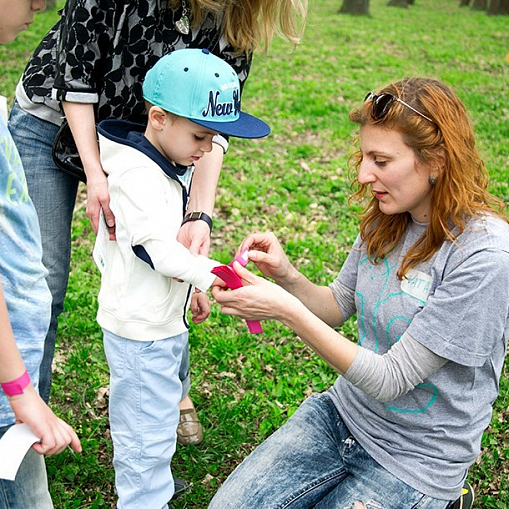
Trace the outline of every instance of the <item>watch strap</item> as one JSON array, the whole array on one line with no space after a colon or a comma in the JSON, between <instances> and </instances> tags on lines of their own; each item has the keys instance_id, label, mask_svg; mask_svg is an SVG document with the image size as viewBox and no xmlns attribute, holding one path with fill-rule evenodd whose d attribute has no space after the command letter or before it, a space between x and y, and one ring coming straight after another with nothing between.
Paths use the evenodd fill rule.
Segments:
<instances>
[{"instance_id":1,"label":"watch strap","mask_svg":"<svg viewBox=\"0 0 509 509\"><path fill-rule=\"evenodd\" d=\"M207 213L203 212L199 211L201 212L192 212L185 215L181 225L183 225L188 222L193 221L202 220L207 223L210 229L210 231L212 231L213 223L212 219Z\"/></svg>"}]
</instances>

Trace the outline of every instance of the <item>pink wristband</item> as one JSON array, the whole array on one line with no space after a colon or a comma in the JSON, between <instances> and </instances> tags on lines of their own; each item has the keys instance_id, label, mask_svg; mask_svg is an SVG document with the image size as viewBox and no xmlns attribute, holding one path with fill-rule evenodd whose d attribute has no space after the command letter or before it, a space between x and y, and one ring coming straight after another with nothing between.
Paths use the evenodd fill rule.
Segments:
<instances>
[{"instance_id":1,"label":"pink wristband","mask_svg":"<svg viewBox=\"0 0 509 509\"><path fill-rule=\"evenodd\" d=\"M9 397L19 395L24 393L24 389L30 384L31 380L26 369L25 372L18 378L12 381L0 384L5 394Z\"/></svg>"}]
</instances>

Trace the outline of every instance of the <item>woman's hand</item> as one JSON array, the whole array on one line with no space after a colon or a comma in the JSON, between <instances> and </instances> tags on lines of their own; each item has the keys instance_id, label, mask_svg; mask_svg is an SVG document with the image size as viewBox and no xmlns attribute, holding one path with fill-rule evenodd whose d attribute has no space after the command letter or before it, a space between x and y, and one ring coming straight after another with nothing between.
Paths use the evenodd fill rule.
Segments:
<instances>
[{"instance_id":1,"label":"woman's hand","mask_svg":"<svg viewBox=\"0 0 509 509\"><path fill-rule=\"evenodd\" d=\"M289 327L334 369L343 375L348 369L356 355L359 347L338 333L327 324L299 299L279 286L253 274L241 266L238 262L234 262L234 269L242 280L244 286L238 289L229 291L216 286L212 286L212 295L221 306L221 310L223 314L239 316L247 320L259 320L274 319ZM325 292L319 292L316 307L323 303L323 295L329 295L329 299L333 299L331 290L325 287Z\"/></svg>"},{"instance_id":2,"label":"woman's hand","mask_svg":"<svg viewBox=\"0 0 509 509\"><path fill-rule=\"evenodd\" d=\"M86 211L93 229L96 234L98 230L100 218L100 211L102 209L106 223L109 229L110 235L110 240L115 240L115 219L110 207L110 200L107 177L101 169L101 172L95 172L93 179L87 178L87 204Z\"/></svg>"},{"instance_id":3,"label":"woman's hand","mask_svg":"<svg viewBox=\"0 0 509 509\"><path fill-rule=\"evenodd\" d=\"M14 412L16 419L16 423L26 423L41 441L34 444L33 448L37 453L47 455L53 455L58 454L69 445L77 452L81 452L81 445L78 437L72 427L56 416L30 384L24 389L24 393L13 397L9 398L9 402Z\"/></svg>"},{"instance_id":4,"label":"woman's hand","mask_svg":"<svg viewBox=\"0 0 509 509\"><path fill-rule=\"evenodd\" d=\"M208 256L210 245L210 229L206 222L201 220L190 221L181 226L176 239L187 248L194 255L199 255Z\"/></svg>"},{"instance_id":5,"label":"woman's hand","mask_svg":"<svg viewBox=\"0 0 509 509\"><path fill-rule=\"evenodd\" d=\"M98 231L100 216L100 212L102 208L110 234L110 240L115 240L115 219L110 207L110 200L106 175L103 170L101 163L97 138L95 119L94 105L90 103L76 103L63 101L62 105L86 173L87 181L87 206L86 210L94 232Z\"/></svg>"},{"instance_id":6,"label":"woman's hand","mask_svg":"<svg viewBox=\"0 0 509 509\"><path fill-rule=\"evenodd\" d=\"M264 276L274 279L277 283L283 287L298 276L298 271L292 266L281 245L273 233L270 232L262 234L251 234L246 237L239 248L239 253L247 248L249 251L248 255L250 260L253 261Z\"/></svg>"},{"instance_id":7,"label":"woman's hand","mask_svg":"<svg viewBox=\"0 0 509 509\"><path fill-rule=\"evenodd\" d=\"M239 316L248 320L260 320L273 319L281 321L287 310L297 299L280 287L273 283L255 275L243 267L236 261L233 267L236 272L241 278L244 286L236 290L228 290L224 287L212 286L212 294L215 299L221 306L222 313L229 315Z\"/></svg>"}]
</instances>

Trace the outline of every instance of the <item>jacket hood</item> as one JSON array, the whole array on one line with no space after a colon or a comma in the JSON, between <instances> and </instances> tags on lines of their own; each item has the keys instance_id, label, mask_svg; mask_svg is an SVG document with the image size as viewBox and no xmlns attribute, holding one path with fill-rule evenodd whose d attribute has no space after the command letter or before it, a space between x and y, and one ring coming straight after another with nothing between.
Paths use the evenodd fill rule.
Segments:
<instances>
[{"instance_id":1,"label":"jacket hood","mask_svg":"<svg viewBox=\"0 0 509 509\"><path fill-rule=\"evenodd\" d=\"M111 120L105 120L100 122L97 127L98 132L109 139L118 143L125 144L137 148L136 144L128 140L129 134L134 132L142 134L145 132L146 126L142 124L121 120L109 119Z\"/></svg>"},{"instance_id":2,"label":"jacket hood","mask_svg":"<svg viewBox=\"0 0 509 509\"><path fill-rule=\"evenodd\" d=\"M119 159L123 161L127 157L131 166L139 160L139 164L146 164L147 157L153 162L169 177L175 180L181 184L179 177L183 175L188 171L189 167L174 164L169 161L143 136L146 128L144 124L135 123L123 120L112 120L104 120L98 124L97 128L101 153L101 160L106 164L102 166L108 175L114 172L118 169L124 168L126 164L119 164ZM121 147L130 147L122 151ZM117 162L111 165L112 160Z\"/></svg>"}]
</instances>

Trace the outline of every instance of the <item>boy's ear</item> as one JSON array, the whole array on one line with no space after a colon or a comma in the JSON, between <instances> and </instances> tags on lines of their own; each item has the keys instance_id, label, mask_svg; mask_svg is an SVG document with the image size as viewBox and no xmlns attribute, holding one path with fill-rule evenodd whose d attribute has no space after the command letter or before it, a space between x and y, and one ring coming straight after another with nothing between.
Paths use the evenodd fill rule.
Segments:
<instances>
[{"instance_id":1,"label":"boy's ear","mask_svg":"<svg viewBox=\"0 0 509 509\"><path fill-rule=\"evenodd\" d=\"M164 126L164 125L167 120L167 116L165 111L161 108L157 106L152 106L148 113L148 121L153 129L157 130L161 130Z\"/></svg>"}]
</instances>

